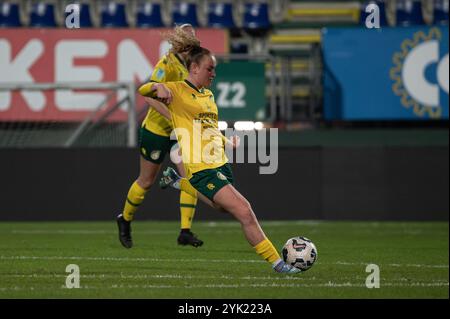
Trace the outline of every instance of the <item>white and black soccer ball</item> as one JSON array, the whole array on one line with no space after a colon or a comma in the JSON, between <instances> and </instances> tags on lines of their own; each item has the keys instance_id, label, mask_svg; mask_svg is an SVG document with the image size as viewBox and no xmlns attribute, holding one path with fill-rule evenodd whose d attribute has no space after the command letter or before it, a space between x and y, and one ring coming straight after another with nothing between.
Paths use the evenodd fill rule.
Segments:
<instances>
[{"instance_id":1,"label":"white and black soccer ball","mask_svg":"<svg viewBox=\"0 0 450 319\"><path fill-rule=\"evenodd\" d=\"M316 247L312 241L305 237L295 237L289 239L283 247L282 252L283 260L287 263L303 271L305 271L312 267L317 259L318 255Z\"/></svg>"}]
</instances>

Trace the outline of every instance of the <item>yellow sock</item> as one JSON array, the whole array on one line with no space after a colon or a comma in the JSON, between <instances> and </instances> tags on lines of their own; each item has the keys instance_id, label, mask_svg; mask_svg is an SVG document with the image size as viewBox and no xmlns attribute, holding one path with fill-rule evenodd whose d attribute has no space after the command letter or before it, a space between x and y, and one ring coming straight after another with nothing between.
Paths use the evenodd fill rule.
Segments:
<instances>
[{"instance_id":1,"label":"yellow sock","mask_svg":"<svg viewBox=\"0 0 450 319\"><path fill-rule=\"evenodd\" d=\"M134 214L137 210L139 206L143 201L147 190L144 189L135 181L130 188L126 199L124 208L123 212L123 216L126 221L130 221L133 220Z\"/></svg>"},{"instance_id":2,"label":"yellow sock","mask_svg":"<svg viewBox=\"0 0 450 319\"><path fill-rule=\"evenodd\" d=\"M193 197L197 198L197 190L190 184L189 180L185 178L181 178L180 183L180 190L181 190L187 193Z\"/></svg>"},{"instance_id":3,"label":"yellow sock","mask_svg":"<svg viewBox=\"0 0 450 319\"><path fill-rule=\"evenodd\" d=\"M256 253L262 257L267 261L271 263L273 263L279 259L280 259L280 256L275 248L269 239L266 238L255 246Z\"/></svg>"},{"instance_id":4,"label":"yellow sock","mask_svg":"<svg viewBox=\"0 0 450 319\"><path fill-rule=\"evenodd\" d=\"M194 197L187 193L181 190L180 195L180 202L181 224L181 229L190 229L192 224L192 220L195 213L195 210L197 202L197 197Z\"/></svg>"}]
</instances>

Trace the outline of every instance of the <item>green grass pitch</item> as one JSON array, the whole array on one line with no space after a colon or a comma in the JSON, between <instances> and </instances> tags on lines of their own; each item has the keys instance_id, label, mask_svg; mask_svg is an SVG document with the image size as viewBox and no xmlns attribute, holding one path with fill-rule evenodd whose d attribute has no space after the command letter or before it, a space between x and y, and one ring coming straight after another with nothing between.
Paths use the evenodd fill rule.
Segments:
<instances>
[{"instance_id":1,"label":"green grass pitch","mask_svg":"<svg viewBox=\"0 0 450 319\"><path fill-rule=\"evenodd\" d=\"M118 241L115 221L103 222L0 222L0 298L246 298L278 298L282 299L319 298L449 298L449 222L368 222L262 221L263 230L279 250L288 238L301 235L312 239L318 248L318 261L308 272L290 276L274 273L269 264L261 259L247 243L237 222L194 222L193 230L206 243L200 248L177 246L176 241L179 226L177 222L137 221L133 223L134 248L128 250L122 247ZM69 263L78 265L80 272L80 288L68 289L65 285L67 276L66 267ZM377 264L380 271L380 288L366 288L366 278L371 274L365 271L368 264Z\"/></svg>"}]
</instances>

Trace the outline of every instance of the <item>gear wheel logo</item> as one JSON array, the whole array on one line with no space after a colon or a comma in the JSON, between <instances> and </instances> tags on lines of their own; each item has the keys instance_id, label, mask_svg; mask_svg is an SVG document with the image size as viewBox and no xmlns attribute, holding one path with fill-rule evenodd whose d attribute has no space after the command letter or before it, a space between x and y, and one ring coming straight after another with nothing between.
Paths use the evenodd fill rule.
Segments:
<instances>
[{"instance_id":1,"label":"gear wheel logo","mask_svg":"<svg viewBox=\"0 0 450 319\"><path fill-rule=\"evenodd\" d=\"M449 56L448 51L441 59L439 46L442 36L441 31L437 28L430 28L427 35L424 31L419 31L415 33L412 39L405 39L401 45L401 51L394 54L393 59L394 66L390 69L390 77L394 82L392 86L393 92L401 98L401 104L406 108L412 110L417 117L428 117L432 119L438 119L442 117L443 106L448 107L449 77ZM427 78L426 73L436 64L436 75L433 80ZM440 98L442 90L447 94L447 103Z\"/></svg>"}]
</instances>

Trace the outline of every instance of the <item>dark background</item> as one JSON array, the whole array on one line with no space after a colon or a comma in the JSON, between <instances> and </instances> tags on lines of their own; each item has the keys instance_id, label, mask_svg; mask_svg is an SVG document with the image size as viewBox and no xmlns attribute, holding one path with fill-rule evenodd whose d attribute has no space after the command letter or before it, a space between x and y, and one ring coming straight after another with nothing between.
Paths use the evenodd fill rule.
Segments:
<instances>
[{"instance_id":1,"label":"dark background","mask_svg":"<svg viewBox=\"0 0 450 319\"><path fill-rule=\"evenodd\" d=\"M280 147L278 173L271 175L259 175L259 164L232 164L237 188L251 203L258 218L266 220L312 219L337 220L448 220L449 213L449 157L448 146L396 146L342 147L307 146L303 147ZM137 150L125 148L86 149L9 149L0 151L0 187L1 209L0 220L111 220L121 211L129 188L138 175L139 156ZM179 220L179 196L176 190L160 190L156 184L150 191L136 215L136 219L169 220ZM197 209L195 220L232 219L200 203Z\"/></svg>"}]
</instances>

